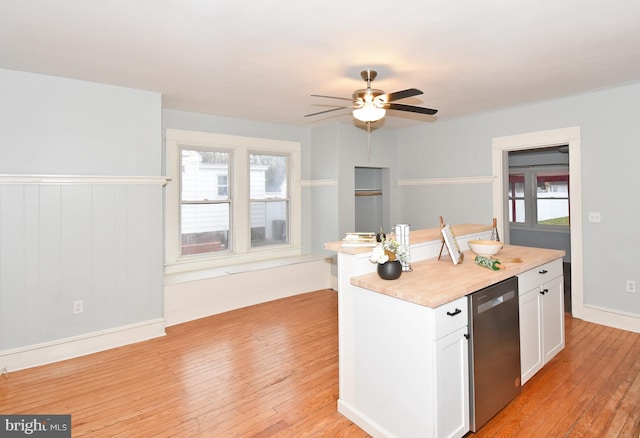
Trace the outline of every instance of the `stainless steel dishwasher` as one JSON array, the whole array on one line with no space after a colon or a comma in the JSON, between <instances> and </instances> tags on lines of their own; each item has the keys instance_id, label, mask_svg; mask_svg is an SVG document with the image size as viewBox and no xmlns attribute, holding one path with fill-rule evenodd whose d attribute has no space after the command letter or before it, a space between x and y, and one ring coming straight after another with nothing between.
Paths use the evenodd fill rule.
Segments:
<instances>
[{"instance_id":1,"label":"stainless steel dishwasher","mask_svg":"<svg viewBox=\"0 0 640 438\"><path fill-rule=\"evenodd\" d=\"M520 355L519 312L517 278L513 277L469 295L469 322L470 338L469 342L470 382L470 428L474 433L518 395L521 389L520 378L521 374Z\"/></svg>"}]
</instances>

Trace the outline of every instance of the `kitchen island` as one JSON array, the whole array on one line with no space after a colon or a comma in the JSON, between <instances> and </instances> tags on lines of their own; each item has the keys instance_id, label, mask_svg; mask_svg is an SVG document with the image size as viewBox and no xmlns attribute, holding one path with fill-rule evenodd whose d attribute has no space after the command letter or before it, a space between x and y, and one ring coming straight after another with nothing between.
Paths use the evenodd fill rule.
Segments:
<instances>
[{"instance_id":1,"label":"kitchen island","mask_svg":"<svg viewBox=\"0 0 640 438\"><path fill-rule=\"evenodd\" d=\"M541 339L536 345L523 345L523 365L535 362L537 369L527 365L527 371L532 375L564 345L562 314L561 260L563 251L513 246L506 245L497 258L521 257L522 263L504 263L506 270L493 271L476 265L467 244L469 240L488 237L491 228L478 225L460 225L453 228L464 257L462 264L454 265L447 254L437 261L440 244L439 229L418 231L414 236L427 236L430 240L422 240L411 235L411 272L403 272L399 279L390 281L380 279L375 271L376 265L368 261L371 248L342 247L340 242L326 244L326 248L338 251L340 382L339 411L373 436L395 437L462 436L469 431L468 311L467 295L511 277L524 278L519 296L531 289L533 298L545 295L555 316L547 348L543 345L541 301L528 305L523 319L527 326L521 329L521 342L529 343ZM537 278L544 269L553 279L551 292L536 292L536 286L542 291L542 279Z\"/></svg>"}]
</instances>

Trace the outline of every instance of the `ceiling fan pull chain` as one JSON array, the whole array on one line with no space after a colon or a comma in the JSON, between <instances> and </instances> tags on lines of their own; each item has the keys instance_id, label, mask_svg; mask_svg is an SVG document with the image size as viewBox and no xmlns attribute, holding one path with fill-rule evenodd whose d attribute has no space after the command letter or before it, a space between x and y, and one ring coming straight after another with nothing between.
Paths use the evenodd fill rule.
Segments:
<instances>
[{"instance_id":1,"label":"ceiling fan pull chain","mask_svg":"<svg viewBox=\"0 0 640 438\"><path fill-rule=\"evenodd\" d=\"M366 122L367 126L367 132L368 148L367 161L370 162L371 151L370 140L371 126L371 122Z\"/></svg>"}]
</instances>

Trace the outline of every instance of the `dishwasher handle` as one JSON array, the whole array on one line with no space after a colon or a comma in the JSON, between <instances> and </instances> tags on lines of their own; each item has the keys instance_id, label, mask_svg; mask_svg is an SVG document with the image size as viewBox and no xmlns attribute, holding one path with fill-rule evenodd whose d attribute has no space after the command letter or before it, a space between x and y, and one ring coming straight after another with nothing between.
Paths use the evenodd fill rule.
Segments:
<instances>
[{"instance_id":1,"label":"dishwasher handle","mask_svg":"<svg viewBox=\"0 0 640 438\"><path fill-rule=\"evenodd\" d=\"M515 298L515 292L512 290L491 300L487 302L481 304L477 306L478 314L482 313L504 303L505 302Z\"/></svg>"}]
</instances>

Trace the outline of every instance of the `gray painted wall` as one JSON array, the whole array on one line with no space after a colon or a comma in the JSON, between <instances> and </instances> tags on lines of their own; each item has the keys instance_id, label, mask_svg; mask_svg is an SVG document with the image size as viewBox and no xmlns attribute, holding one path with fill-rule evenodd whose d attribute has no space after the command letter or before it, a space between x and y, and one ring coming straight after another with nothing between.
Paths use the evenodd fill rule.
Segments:
<instances>
[{"instance_id":1,"label":"gray painted wall","mask_svg":"<svg viewBox=\"0 0 640 438\"><path fill-rule=\"evenodd\" d=\"M388 167L391 181L395 181L395 134L394 130L374 129L369 137L365 128L347 124L333 124L311 128L311 174L314 180L329 180L331 185L315 187L312 192L312 252L335 257L335 253L323 250L324 243L342 239L346 233L355 231L355 167ZM385 200L385 216L383 220L385 229L389 231L396 222L395 184L390 184L389 199Z\"/></svg>"},{"instance_id":2,"label":"gray painted wall","mask_svg":"<svg viewBox=\"0 0 640 438\"><path fill-rule=\"evenodd\" d=\"M347 124L339 124L337 146L339 195L338 202L339 211L338 218L338 235L332 241L342 239L347 232L360 231L355 229L355 168L368 166L389 168L389 177L391 181L397 180L395 167L396 147L395 131L386 129L373 129L369 138L365 128ZM392 184L388 199L389 204L383 213L384 230L391 231L392 226L398 221L397 213L395 184Z\"/></svg>"},{"instance_id":3,"label":"gray painted wall","mask_svg":"<svg viewBox=\"0 0 640 438\"><path fill-rule=\"evenodd\" d=\"M338 125L329 125L311 129L311 144L310 153L312 165L310 174L313 181L325 181L324 185L309 186L309 195L311 199L311 207L310 211L311 221L311 251L328 256L335 257L334 253L323 249L324 243L338 240L339 232L337 219L339 212L338 195L339 191L338 178Z\"/></svg>"},{"instance_id":4,"label":"gray painted wall","mask_svg":"<svg viewBox=\"0 0 640 438\"><path fill-rule=\"evenodd\" d=\"M131 177L161 176L161 153L160 94L79 81L5 70L0 70L0 123L3 136L0 146L0 173L12 175L71 175L64 183L19 180L0 184L0 350L22 347L155 319L162 317L163 264L162 259L162 183L130 183ZM106 183L92 183L77 176L98 175L108 178ZM76 299L84 302L84 313L73 314L73 303Z\"/></svg>"},{"instance_id":5,"label":"gray painted wall","mask_svg":"<svg viewBox=\"0 0 640 438\"><path fill-rule=\"evenodd\" d=\"M510 228L510 243L516 245L554 249L564 250L566 254L563 258L563 262L571 262L570 234L563 232L549 232L527 229L516 229Z\"/></svg>"},{"instance_id":6,"label":"gray painted wall","mask_svg":"<svg viewBox=\"0 0 640 438\"><path fill-rule=\"evenodd\" d=\"M438 122L397 131L398 147L402 154L412 159L399 160L398 178L477 177L491 175L492 138L496 137L575 126L581 129L583 213L584 303L640 315L640 294L625 293L625 279L640 280L640 265L635 254L640 242L640 234L636 232L636 219L640 212L640 205L636 202L638 189L637 164L640 160L640 126L637 122L640 106L640 83L606 90L498 111L472 117ZM402 187L398 196L403 200L402 209L410 221L417 222L429 212L430 222L425 221L424 226L437 226L437 213L452 223L468 222L489 223L492 214L490 186L480 184L463 186L454 185ZM589 223L586 214L591 211L602 212L602 223ZM433 214L414 199L425 199L435 206Z\"/></svg>"},{"instance_id":7,"label":"gray painted wall","mask_svg":"<svg viewBox=\"0 0 640 438\"><path fill-rule=\"evenodd\" d=\"M0 122L2 126L2 158L0 162L0 174L112 175L139 176L161 176L161 135L160 114L161 96L155 93L88 82L0 69Z\"/></svg>"}]
</instances>

